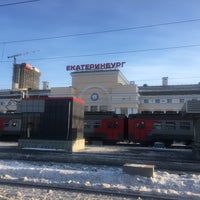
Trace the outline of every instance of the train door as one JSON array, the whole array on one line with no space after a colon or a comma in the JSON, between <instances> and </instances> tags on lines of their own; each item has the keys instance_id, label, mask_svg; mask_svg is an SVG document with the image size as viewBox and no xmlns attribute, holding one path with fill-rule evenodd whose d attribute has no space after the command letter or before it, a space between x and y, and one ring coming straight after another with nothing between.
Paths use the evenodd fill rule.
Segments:
<instances>
[{"instance_id":1,"label":"train door","mask_svg":"<svg viewBox=\"0 0 200 200\"><path fill-rule=\"evenodd\" d=\"M95 135L97 135L101 134L104 141L114 142L125 139L124 138L124 127L125 129L124 123L124 119L113 118L109 119L102 119L102 126L99 128L95 129Z\"/></svg>"},{"instance_id":2,"label":"train door","mask_svg":"<svg viewBox=\"0 0 200 200\"><path fill-rule=\"evenodd\" d=\"M128 124L128 136L129 140L137 143L143 143L145 144L149 142L149 138L148 138L151 133L152 129L153 120L145 119L129 119Z\"/></svg>"}]
</instances>

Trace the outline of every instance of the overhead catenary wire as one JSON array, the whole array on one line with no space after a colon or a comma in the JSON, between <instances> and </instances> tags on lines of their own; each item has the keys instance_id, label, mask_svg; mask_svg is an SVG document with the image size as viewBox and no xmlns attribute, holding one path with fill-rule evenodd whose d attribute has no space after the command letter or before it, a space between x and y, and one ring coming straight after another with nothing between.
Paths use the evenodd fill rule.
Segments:
<instances>
[{"instance_id":1,"label":"overhead catenary wire","mask_svg":"<svg viewBox=\"0 0 200 200\"><path fill-rule=\"evenodd\" d=\"M44 40L60 39L70 37L77 37L91 35L101 34L117 32L126 31L134 30L138 29L151 28L155 27L171 25L176 24L189 23L196 22L200 22L200 18L196 18L196 19L183 20L179 21L167 22L155 24L146 25L131 27L115 29L106 30L90 32L82 33L69 34L65 35L56 36L44 37L28 39L16 40L4 41L0 42L0 44L4 44L19 43L28 42Z\"/></svg>"},{"instance_id":2,"label":"overhead catenary wire","mask_svg":"<svg viewBox=\"0 0 200 200\"><path fill-rule=\"evenodd\" d=\"M106 52L90 54L84 54L74 55L60 56L54 57L38 58L28 59L29 61L42 60L47 60L62 59L78 57L90 57L97 56L110 55L123 54L136 53L140 53L154 51L170 50L174 49L189 48L200 47L200 44L192 44L188 45L172 46L166 47L154 48L140 49L132 50L122 51ZM0 61L3 62L11 62L9 61Z\"/></svg>"},{"instance_id":3,"label":"overhead catenary wire","mask_svg":"<svg viewBox=\"0 0 200 200\"><path fill-rule=\"evenodd\" d=\"M13 2L13 3L0 4L0 7L11 6L21 4L30 3L38 1L41 1L39 0L28 0L26 1Z\"/></svg>"}]
</instances>

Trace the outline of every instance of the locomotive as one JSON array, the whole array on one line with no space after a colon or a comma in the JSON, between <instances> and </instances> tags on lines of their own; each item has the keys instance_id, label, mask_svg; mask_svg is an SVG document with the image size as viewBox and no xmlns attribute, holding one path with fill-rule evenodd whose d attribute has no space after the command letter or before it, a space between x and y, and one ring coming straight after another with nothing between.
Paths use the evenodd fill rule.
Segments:
<instances>
[{"instance_id":1,"label":"locomotive","mask_svg":"<svg viewBox=\"0 0 200 200\"><path fill-rule=\"evenodd\" d=\"M153 113L130 114L128 117L122 114L116 114L113 112L85 112L84 121L84 136L86 140L89 144L92 141L101 141L105 143L110 143L114 144L121 141L126 141L134 143L139 143L143 145L154 145L155 142L160 142L164 143L167 147L171 145L174 141L180 142L184 142L186 145L190 145L192 143L194 135L193 124L192 118L187 117L179 113L165 113L167 114L159 113ZM3 138L12 137L19 138L21 133L21 113L8 113L6 114L0 114L0 139Z\"/></svg>"},{"instance_id":2,"label":"locomotive","mask_svg":"<svg viewBox=\"0 0 200 200\"><path fill-rule=\"evenodd\" d=\"M107 143L116 143L120 141L127 141L135 143L139 143L143 145L154 145L155 142L161 142L165 144L168 148L174 141L179 142L183 142L187 145L191 144L194 136L193 123L192 119L183 115L180 113L156 113L152 114L152 113L131 114L127 117L124 115L118 115L114 113L110 112L105 113L103 112L95 113L87 112L85 113L84 130L85 139L89 142L93 140L100 140Z\"/></svg>"}]
</instances>

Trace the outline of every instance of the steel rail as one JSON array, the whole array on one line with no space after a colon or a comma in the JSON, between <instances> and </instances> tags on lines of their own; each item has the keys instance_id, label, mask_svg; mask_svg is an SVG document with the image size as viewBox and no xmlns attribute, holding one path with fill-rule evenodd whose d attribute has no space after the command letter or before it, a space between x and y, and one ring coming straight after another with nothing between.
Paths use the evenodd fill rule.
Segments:
<instances>
[{"instance_id":1,"label":"steel rail","mask_svg":"<svg viewBox=\"0 0 200 200\"><path fill-rule=\"evenodd\" d=\"M26 188L35 188L40 189L55 190L59 190L69 192L83 193L87 194L104 195L115 197L129 198L134 199L138 199L138 198L151 200L177 200L177 196L163 195L150 194L138 192L123 191L107 189L102 189L83 187L77 187L69 186L62 184L47 184L41 183L25 182L14 180L16 181L6 180L2 180L1 178L0 183L0 185L4 185L8 186ZM180 198L183 200L184 200L184 198Z\"/></svg>"}]
</instances>

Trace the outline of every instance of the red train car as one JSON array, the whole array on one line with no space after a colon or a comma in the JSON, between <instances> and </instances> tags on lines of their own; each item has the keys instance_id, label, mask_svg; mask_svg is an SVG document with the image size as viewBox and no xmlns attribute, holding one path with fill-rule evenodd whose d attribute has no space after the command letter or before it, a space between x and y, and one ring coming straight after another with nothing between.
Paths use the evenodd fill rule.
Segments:
<instances>
[{"instance_id":1,"label":"red train car","mask_svg":"<svg viewBox=\"0 0 200 200\"><path fill-rule=\"evenodd\" d=\"M115 142L120 141L124 140L126 131L127 125L126 126L127 118L123 115L118 115L112 112L85 112L84 127L84 134L85 138L89 141L94 140L101 140L108 143L117 143Z\"/></svg>"},{"instance_id":2,"label":"red train car","mask_svg":"<svg viewBox=\"0 0 200 200\"><path fill-rule=\"evenodd\" d=\"M140 144L152 145L156 142L161 142L165 144L166 146L170 146L174 141L183 142L188 145L192 143L194 135L193 124L193 122L191 118L185 117L181 114L164 114L161 113L157 114L135 114L129 115L128 126L128 137L130 141L137 142L142 143Z\"/></svg>"},{"instance_id":3,"label":"red train car","mask_svg":"<svg viewBox=\"0 0 200 200\"><path fill-rule=\"evenodd\" d=\"M125 126L124 119L116 118L106 118L101 120L101 126L95 129L94 128L94 133L95 137L100 138L101 136L102 140L107 141L114 142L124 140L124 132Z\"/></svg>"},{"instance_id":4,"label":"red train car","mask_svg":"<svg viewBox=\"0 0 200 200\"><path fill-rule=\"evenodd\" d=\"M185 142L185 144L191 144L194 136L193 125L192 119L186 118L179 114L164 114L160 113L154 114L131 114L128 118L123 115L117 115L111 112L94 112L92 113L85 113L85 117L84 124L85 122L84 133L85 138L89 141L92 140L101 140L105 142L114 143L121 141L128 140L129 142L138 143L145 145L152 145L156 142L163 142L167 146L169 146L175 141Z\"/></svg>"}]
</instances>

